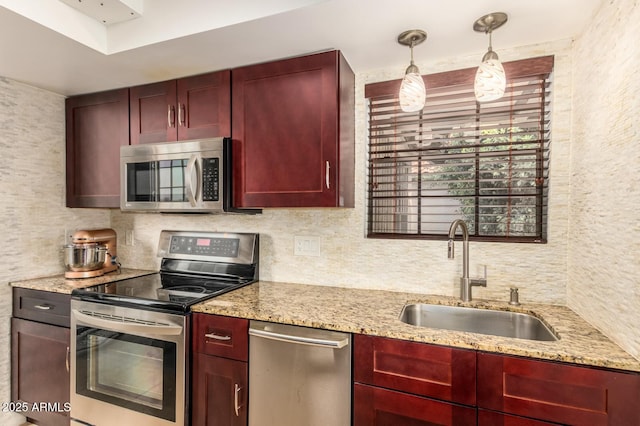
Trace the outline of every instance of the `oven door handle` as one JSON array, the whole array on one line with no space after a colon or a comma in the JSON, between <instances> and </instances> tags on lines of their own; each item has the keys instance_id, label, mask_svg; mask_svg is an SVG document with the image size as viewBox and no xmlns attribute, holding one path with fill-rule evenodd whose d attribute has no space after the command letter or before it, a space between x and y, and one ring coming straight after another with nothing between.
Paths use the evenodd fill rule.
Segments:
<instances>
[{"instance_id":1,"label":"oven door handle","mask_svg":"<svg viewBox=\"0 0 640 426\"><path fill-rule=\"evenodd\" d=\"M99 328L128 333L142 333L160 335L181 335L184 327L171 325L161 325L143 324L119 320L117 321L91 316L74 309L72 312L77 321L82 325L87 325Z\"/></svg>"}]
</instances>

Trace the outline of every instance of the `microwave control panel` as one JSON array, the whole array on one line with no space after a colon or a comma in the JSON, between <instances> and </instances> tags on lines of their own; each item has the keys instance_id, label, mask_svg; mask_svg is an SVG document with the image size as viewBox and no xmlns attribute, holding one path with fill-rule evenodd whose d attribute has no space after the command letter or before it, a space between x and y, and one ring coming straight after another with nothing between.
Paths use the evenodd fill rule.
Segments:
<instances>
[{"instance_id":1,"label":"microwave control panel","mask_svg":"<svg viewBox=\"0 0 640 426\"><path fill-rule=\"evenodd\" d=\"M202 167L203 191L203 201L219 201L220 185L220 175L219 158L203 158Z\"/></svg>"}]
</instances>

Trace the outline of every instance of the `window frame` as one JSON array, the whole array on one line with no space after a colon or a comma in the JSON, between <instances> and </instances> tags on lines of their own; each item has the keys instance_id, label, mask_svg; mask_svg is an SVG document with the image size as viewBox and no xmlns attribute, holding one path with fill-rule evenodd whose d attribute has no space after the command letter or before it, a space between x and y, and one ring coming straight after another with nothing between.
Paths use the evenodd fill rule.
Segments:
<instances>
[{"instance_id":1,"label":"window frame","mask_svg":"<svg viewBox=\"0 0 640 426\"><path fill-rule=\"evenodd\" d=\"M472 223L469 240L500 242L546 243L548 232L548 197L551 132L550 118L545 124L544 117L551 117L551 88L554 58L552 55L504 63L508 87L504 96L508 96L510 82L525 78L540 79L543 83L540 111L540 140L542 145L546 144L541 161L536 160L536 168L540 168L542 179L536 178L536 186L540 185L539 194L540 198L536 200L536 235L529 236L521 235L481 235ZM398 113L392 116L397 117L409 114L420 115L421 111L414 113L401 113L397 96L402 80L395 80L368 84L365 87L365 96L369 108L367 176L367 238L405 239L426 239L441 240L448 239L447 233L403 233L395 229L391 232L373 231L374 203L374 190L372 156L372 140L374 136L371 125L373 102L382 99L397 103ZM429 104L429 89L455 90L462 88L473 90L476 68L464 69L427 75L423 76L427 89L427 108ZM482 117L482 106L491 105L491 102L476 105L476 117ZM424 199L429 198L418 195L416 199L421 207ZM475 184L477 193L480 179L476 177ZM388 200L398 200L402 198L396 195ZM422 224L420 213L418 213L417 223ZM419 193L422 176L417 181ZM421 116L415 122L422 120Z\"/></svg>"}]
</instances>

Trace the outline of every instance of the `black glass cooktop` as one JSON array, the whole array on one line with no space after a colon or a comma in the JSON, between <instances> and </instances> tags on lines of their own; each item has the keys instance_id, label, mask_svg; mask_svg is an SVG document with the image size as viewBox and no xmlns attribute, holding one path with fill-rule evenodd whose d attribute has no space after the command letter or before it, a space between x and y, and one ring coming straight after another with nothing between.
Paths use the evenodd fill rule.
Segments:
<instances>
[{"instance_id":1,"label":"black glass cooktop","mask_svg":"<svg viewBox=\"0 0 640 426\"><path fill-rule=\"evenodd\" d=\"M253 282L253 280L230 277L212 279L208 277L189 276L177 274L156 273L86 288L73 290L72 295L76 299L150 309L177 312L187 312L190 306L210 298L238 288Z\"/></svg>"},{"instance_id":2,"label":"black glass cooktop","mask_svg":"<svg viewBox=\"0 0 640 426\"><path fill-rule=\"evenodd\" d=\"M242 233L179 231L161 231L157 256L162 257L159 273L137 277L72 291L72 298L120 306L163 311L187 313L192 305L256 281L258 277L259 234Z\"/></svg>"}]
</instances>

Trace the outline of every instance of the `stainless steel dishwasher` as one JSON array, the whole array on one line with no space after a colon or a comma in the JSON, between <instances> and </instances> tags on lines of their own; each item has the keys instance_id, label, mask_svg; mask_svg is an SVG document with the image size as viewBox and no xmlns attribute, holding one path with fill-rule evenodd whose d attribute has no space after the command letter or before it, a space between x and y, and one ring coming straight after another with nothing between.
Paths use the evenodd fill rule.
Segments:
<instances>
[{"instance_id":1,"label":"stainless steel dishwasher","mask_svg":"<svg viewBox=\"0 0 640 426\"><path fill-rule=\"evenodd\" d=\"M349 426L351 421L351 334L310 328L255 321L251 321L249 331L249 426Z\"/></svg>"}]
</instances>

